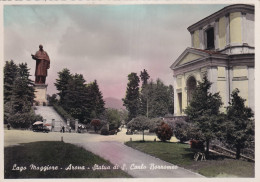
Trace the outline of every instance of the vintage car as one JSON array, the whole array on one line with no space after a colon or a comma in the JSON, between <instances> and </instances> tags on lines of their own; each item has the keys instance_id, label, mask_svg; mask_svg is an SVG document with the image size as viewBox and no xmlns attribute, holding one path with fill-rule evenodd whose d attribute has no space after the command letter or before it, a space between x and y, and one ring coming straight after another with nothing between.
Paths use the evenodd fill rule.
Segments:
<instances>
[{"instance_id":1,"label":"vintage car","mask_svg":"<svg viewBox=\"0 0 260 182\"><path fill-rule=\"evenodd\" d=\"M33 125L33 131L36 132L43 132L47 133L51 130L50 129L46 127L48 126L38 125Z\"/></svg>"}]
</instances>

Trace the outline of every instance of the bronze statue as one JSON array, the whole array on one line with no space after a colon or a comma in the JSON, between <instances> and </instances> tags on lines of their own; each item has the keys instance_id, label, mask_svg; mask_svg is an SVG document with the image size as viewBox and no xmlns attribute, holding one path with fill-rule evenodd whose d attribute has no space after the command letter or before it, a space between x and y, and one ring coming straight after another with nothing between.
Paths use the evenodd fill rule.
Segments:
<instances>
[{"instance_id":1,"label":"bronze statue","mask_svg":"<svg viewBox=\"0 0 260 182\"><path fill-rule=\"evenodd\" d=\"M47 69L51 68L50 67L50 60L48 54L43 50L43 46L41 45L39 45L39 51L37 51L35 55L31 54L32 58L32 59L36 60L36 64L35 77L36 75L35 82L37 84L45 84L47 73Z\"/></svg>"}]
</instances>

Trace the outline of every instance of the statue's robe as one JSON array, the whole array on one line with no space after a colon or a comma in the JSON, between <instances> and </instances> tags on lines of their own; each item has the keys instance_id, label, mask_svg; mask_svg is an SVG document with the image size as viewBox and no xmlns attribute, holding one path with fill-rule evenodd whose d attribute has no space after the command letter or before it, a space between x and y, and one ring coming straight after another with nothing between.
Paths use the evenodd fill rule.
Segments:
<instances>
[{"instance_id":1,"label":"statue's robe","mask_svg":"<svg viewBox=\"0 0 260 182\"><path fill-rule=\"evenodd\" d=\"M40 51L41 50L37 51L34 57L35 57L36 61L36 65L35 76L45 76L46 78L47 74L47 69L49 69L50 65L50 60L48 55L47 52L43 51L44 50Z\"/></svg>"}]
</instances>

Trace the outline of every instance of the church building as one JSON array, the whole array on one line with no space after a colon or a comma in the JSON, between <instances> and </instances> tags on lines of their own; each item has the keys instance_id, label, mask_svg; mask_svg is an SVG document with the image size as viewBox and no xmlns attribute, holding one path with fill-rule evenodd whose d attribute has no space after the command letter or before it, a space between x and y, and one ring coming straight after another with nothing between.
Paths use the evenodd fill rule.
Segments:
<instances>
[{"instance_id":1,"label":"church building","mask_svg":"<svg viewBox=\"0 0 260 182\"><path fill-rule=\"evenodd\" d=\"M182 54L174 62L170 67L173 71L174 93L174 116L180 116L185 115L183 111L189 103L192 96L192 93L196 86L199 80L201 82L203 77L206 73L208 80L212 83L210 91L213 93L219 92L223 103L222 111L224 111L230 100L232 91L237 87L240 91L240 96L246 99L245 104L254 110L255 100L254 85L255 76L254 72L255 68L254 39L254 6L243 4L237 4L228 6L218 11L188 27L191 37L191 47L186 48Z\"/></svg>"}]
</instances>

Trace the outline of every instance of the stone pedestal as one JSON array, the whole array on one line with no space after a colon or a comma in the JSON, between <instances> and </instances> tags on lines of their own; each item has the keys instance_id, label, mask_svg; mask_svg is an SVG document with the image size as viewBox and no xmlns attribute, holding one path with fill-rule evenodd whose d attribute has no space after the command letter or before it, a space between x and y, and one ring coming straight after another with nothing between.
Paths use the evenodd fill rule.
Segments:
<instances>
[{"instance_id":1,"label":"stone pedestal","mask_svg":"<svg viewBox=\"0 0 260 182\"><path fill-rule=\"evenodd\" d=\"M35 96L36 96L34 100L35 100L36 104L37 106L37 104L42 106L43 105L47 105L47 86L49 85L43 84L35 84Z\"/></svg>"}]
</instances>

